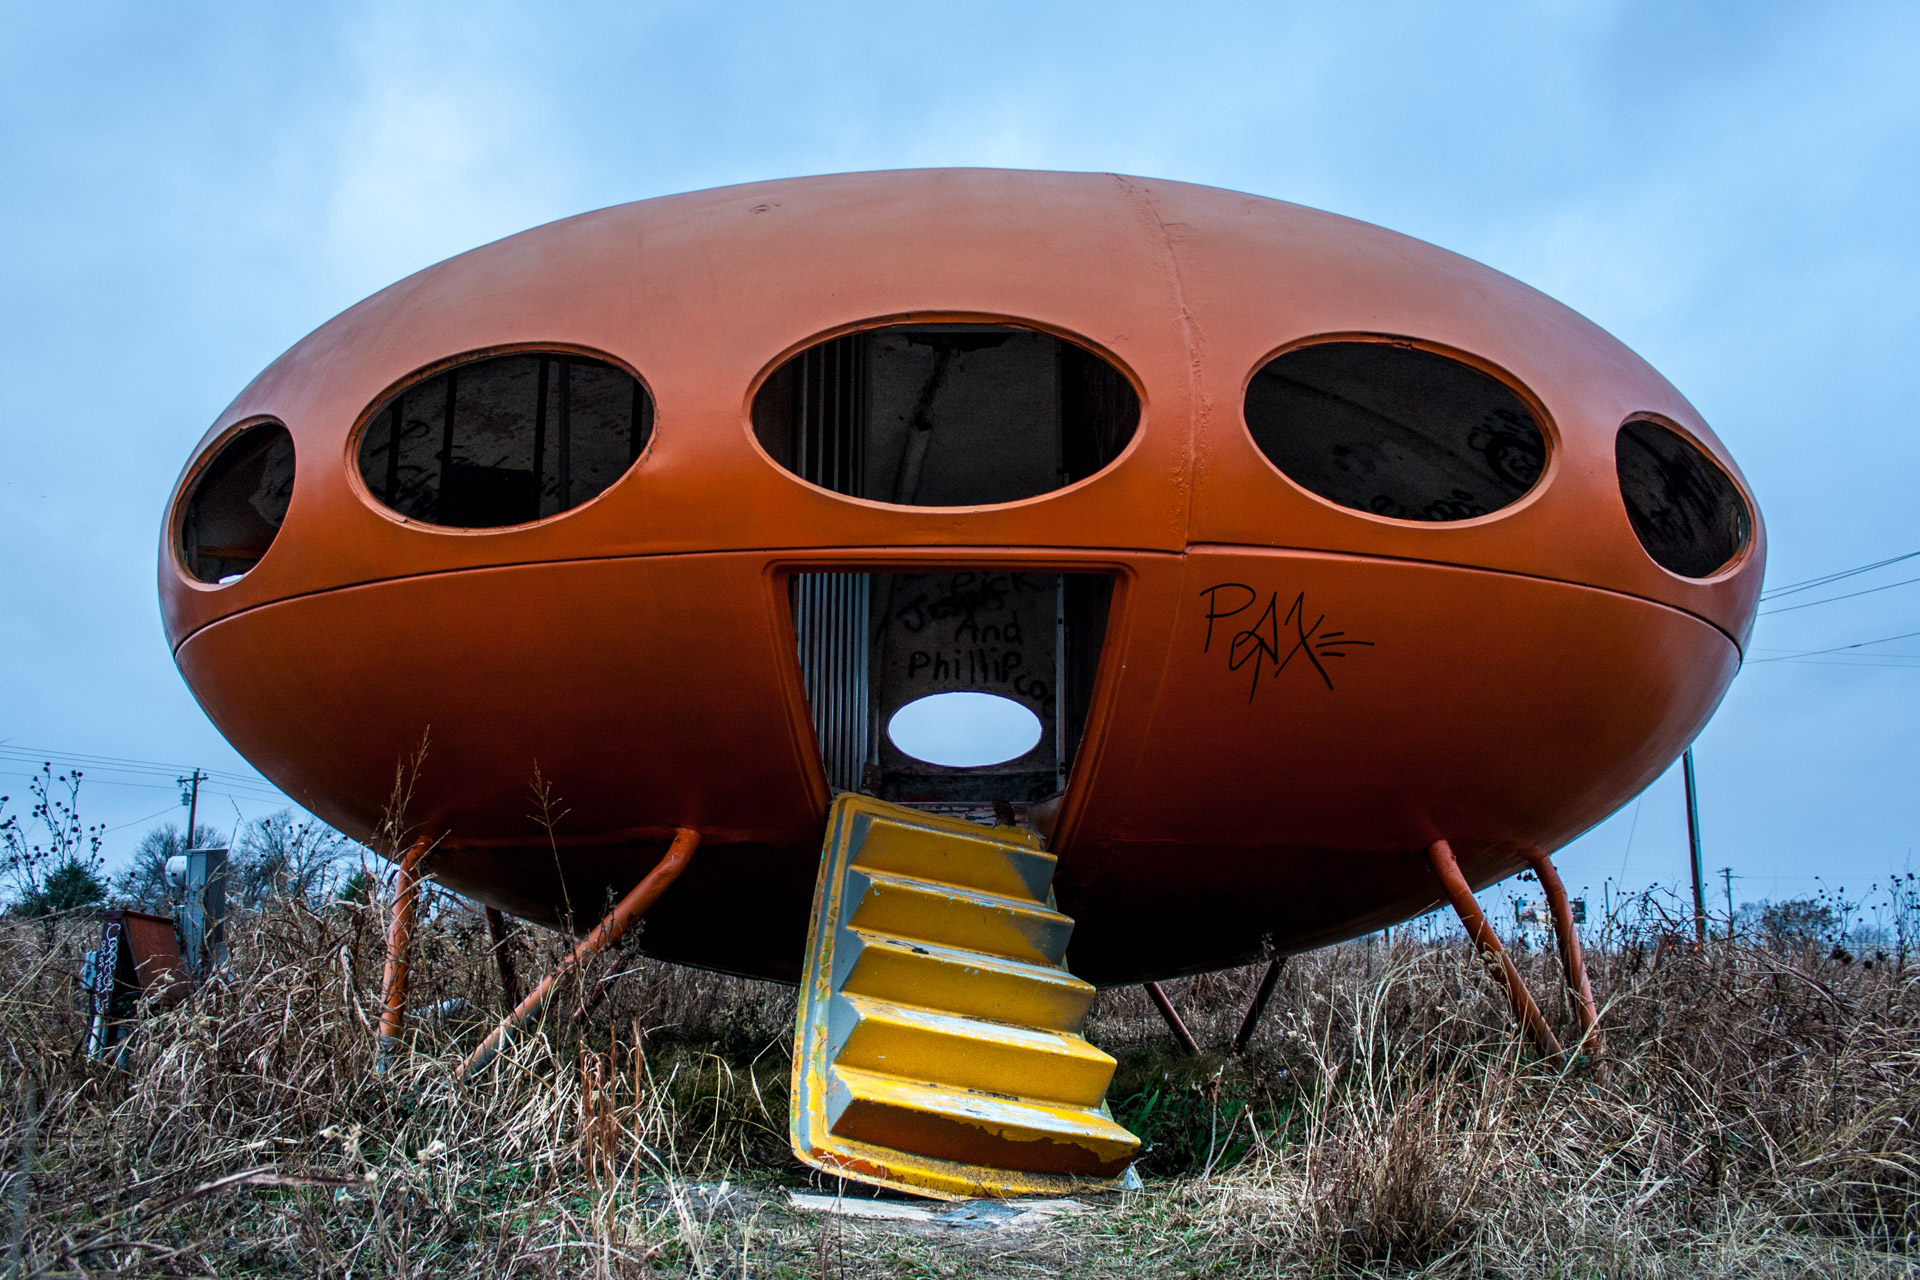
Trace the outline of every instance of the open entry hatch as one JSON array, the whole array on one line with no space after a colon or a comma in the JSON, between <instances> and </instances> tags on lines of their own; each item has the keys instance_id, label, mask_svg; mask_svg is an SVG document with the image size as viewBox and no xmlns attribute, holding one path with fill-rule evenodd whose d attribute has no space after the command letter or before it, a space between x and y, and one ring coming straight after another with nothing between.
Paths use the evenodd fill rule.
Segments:
<instances>
[{"instance_id":1,"label":"open entry hatch","mask_svg":"<svg viewBox=\"0 0 1920 1280\"><path fill-rule=\"evenodd\" d=\"M1038 801L1063 790L1086 722L1112 594L1112 577L1102 574L1055 574L993 568L967 568L915 573L802 573L791 576L789 588L802 673L829 783L836 790L860 791L900 803L965 804ZM984 699L944 696L957 694L1004 700L1029 713L1039 732L1023 736L1018 754L986 764L951 764L909 753L919 743L938 740L978 746L967 739L1004 737L1006 716L977 716Z\"/></svg>"},{"instance_id":2,"label":"open entry hatch","mask_svg":"<svg viewBox=\"0 0 1920 1280\"><path fill-rule=\"evenodd\" d=\"M900 803L953 806L1039 801L1062 790L1084 728L1112 593L1112 577L984 566L901 573L799 573L789 579L801 668L830 785ZM1116 462L1139 426L1141 402L1128 376L1103 356L1071 339L1012 324L890 324L826 340L796 354L772 374L754 399L753 428L770 457L799 478L839 494L900 506L947 507L1005 503L1036 497L1090 478Z\"/></svg>"}]
</instances>

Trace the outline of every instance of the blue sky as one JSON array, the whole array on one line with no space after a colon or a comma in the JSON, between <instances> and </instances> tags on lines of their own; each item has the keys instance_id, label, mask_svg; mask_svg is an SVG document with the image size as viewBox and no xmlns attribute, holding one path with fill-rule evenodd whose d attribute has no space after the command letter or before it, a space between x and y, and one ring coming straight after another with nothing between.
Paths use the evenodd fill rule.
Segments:
<instances>
[{"instance_id":1,"label":"blue sky","mask_svg":"<svg viewBox=\"0 0 1920 1280\"><path fill-rule=\"evenodd\" d=\"M1920 5L1901 3L1343 3L1235 5L14 5L0 36L0 360L9 394L0 416L0 746L249 771L200 713L174 671L159 629L153 582L160 507L193 442L252 375L319 322L402 275L479 243L593 207L724 183L829 171L950 164L1123 171L1238 188L1357 216L1465 253L1547 291L1616 333L1680 386L1732 449L1756 489L1773 538L1769 582L1782 584L1920 549L1920 442L1913 391L1920 327ZM1920 837L1920 637L1834 655L1790 656L1920 630L1920 583L1761 620L1751 661L1697 746L1708 865L1733 867L1737 900L1797 894L1903 871ZM1686 874L1685 827L1677 770L1560 856L1570 886L1677 881ZM158 817L179 818L165 771L90 773L85 800L116 858ZM268 811L272 795L229 779L208 788L215 821ZM1919 560L1848 581L1854 590L1920 576ZM27 765L0 757L0 789L20 796Z\"/></svg>"}]
</instances>

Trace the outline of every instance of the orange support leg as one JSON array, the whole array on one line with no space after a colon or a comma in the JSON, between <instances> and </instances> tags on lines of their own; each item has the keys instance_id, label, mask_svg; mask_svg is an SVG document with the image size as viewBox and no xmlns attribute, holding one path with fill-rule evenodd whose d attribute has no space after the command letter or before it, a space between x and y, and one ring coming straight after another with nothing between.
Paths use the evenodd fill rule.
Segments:
<instances>
[{"instance_id":1,"label":"orange support leg","mask_svg":"<svg viewBox=\"0 0 1920 1280\"><path fill-rule=\"evenodd\" d=\"M1503 979L1515 1014L1529 1031L1543 1052L1556 1057L1562 1054L1562 1048L1527 989L1521 975L1482 913L1459 867L1448 842L1443 839L1435 841L1428 849L1430 861L1450 901L1472 940L1490 967L1495 968Z\"/></svg>"},{"instance_id":2,"label":"orange support leg","mask_svg":"<svg viewBox=\"0 0 1920 1280\"><path fill-rule=\"evenodd\" d=\"M383 980L383 1001L378 1037L376 1071L384 1071L391 1054L397 1050L405 1021L405 1004L408 981L408 953L416 915L419 882L423 875L424 864L434 845L423 837L417 839L409 846L400 863L388 934Z\"/></svg>"},{"instance_id":3,"label":"orange support leg","mask_svg":"<svg viewBox=\"0 0 1920 1280\"><path fill-rule=\"evenodd\" d=\"M1604 1052L1604 1036L1598 1026L1597 1006L1585 967L1582 947L1575 928L1567 893L1548 855L1537 847L1526 847L1522 852L1534 869L1548 898L1567 985L1575 997L1582 1040L1596 1057Z\"/></svg>"},{"instance_id":4,"label":"orange support leg","mask_svg":"<svg viewBox=\"0 0 1920 1280\"><path fill-rule=\"evenodd\" d=\"M455 1073L456 1080L468 1079L495 1056L508 1034L536 1018L560 983L585 960L616 942L679 876L689 862L700 841L698 833L681 827L661 861L611 910L585 939L487 1036Z\"/></svg>"}]
</instances>

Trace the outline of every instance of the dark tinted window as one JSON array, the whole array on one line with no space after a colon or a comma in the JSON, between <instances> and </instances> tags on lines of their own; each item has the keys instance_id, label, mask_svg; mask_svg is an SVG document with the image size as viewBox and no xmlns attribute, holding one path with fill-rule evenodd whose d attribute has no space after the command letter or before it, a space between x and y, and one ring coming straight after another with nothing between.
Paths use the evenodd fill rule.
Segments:
<instances>
[{"instance_id":1,"label":"dark tinted window","mask_svg":"<svg viewBox=\"0 0 1920 1280\"><path fill-rule=\"evenodd\" d=\"M361 476L374 496L391 509L424 523L465 528L490 528L524 523L565 511L598 495L629 469L644 447L652 427L652 400L636 378L609 363L582 356L532 353L475 360L410 386L376 408L361 437L358 459Z\"/></svg>"},{"instance_id":2,"label":"dark tinted window","mask_svg":"<svg viewBox=\"0 0 1920 1280\"><path fill-rule=\"evenodd\" d=\"M798 354L775 372L755 398L753 417L757 436L772 458L806 480L841 493L909 506L951 506L1002 503L1043 494L1093 474L1113 461L1131 438L1139 420L1139 399L1123 374L1099 356L1052 335L1000 325L913 325L882 328L830 340Z\"/></svg>"},{"instance_id":3,"label":"dark tinted window","mask_svg":"<svg viewBox=\"0 0 1920 1280\"><path fill-rule=\"evenodd\" d=\"M1294 349L1270 361L1251 381L1245 400L1246 419L1257 446L1287 476L1314 493L1352 509L1408 520L1453 521L1486 514L1511 504L1531 488L1544 470L1545 438L1526 402L1504 382L1464 363L1433 352L1382 342L1327 342Z\"/></svg>"},{"instance_id":4,"label":"dark tinted window","mask_svg":"<svg viewBox=\"0 0 1920 1280\"><path fill-rule=\"evenodd\" d=\"M276 422L249 427L227 441L195 480L182 523L181 558L190 574L201 581L214 583L232 580L250 570L272 544L287 513L294 482L295 460L293 443L287 430Z\"/></svg>"},{"instance_id":5,"label":"dark tinted window","mask_svg":"<svg viewBox=\"0 0 1920 1280\"><path fill-rule=\"evenodd\" d=\"M1616 438L1616 461L1622 494L1634 531L1647 552L1658 563L1676 574L1697 578L1709 577L1724 567L1746 546L1751 534L1751 515L1743 498L1726 473L1698 447L1674 431L1649 421L1632 421L1623 426Z\"/></svg>"}]
</instances>

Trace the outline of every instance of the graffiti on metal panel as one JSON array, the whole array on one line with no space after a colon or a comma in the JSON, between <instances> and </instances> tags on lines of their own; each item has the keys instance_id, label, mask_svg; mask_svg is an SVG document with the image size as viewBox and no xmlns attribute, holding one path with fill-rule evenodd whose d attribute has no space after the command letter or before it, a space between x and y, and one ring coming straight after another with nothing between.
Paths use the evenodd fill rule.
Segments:
<instances>
[{"instance_id":1,"label":"graffiti on metal panel","mask_svg":"<svg viewBox=\"0 0 1920 1280\"><path fill-rule=\"evenodd\" d=\"M880 620L880 629L898 628L894 643L905 660L905 680L943 687L975 688L998 685L1038 706L1045 706L1052 690L1041 672L1051 667L1052 630L1034 625L1052 618L1055 590L1054 581L1023 573L958 573L926 576L931 588L909 589ZM1029 638L1043 652L1029 655ZM1029 636L1038 629L1047 634Z\"/></svg>"},{"instance_id":2,"label":"graffiti on metal panel","mask_svg":"<svg viewBox=\"0 0 1920 1280\"><path fill-rule=\"evenodd\" d=\"M1345 657L1351 648L1375 646L1373 641L1350 637L1345 630L1328 628L1326 613L1314 614L1300 591L1282 613L1280 592L1268 592L1263 609L1250 613L1260 601L1260 592L1245 583L1223 582L1204 589L1199 593L1207 602L1206 625L1203 653L1211 654L1217 628L1228 670L1235 673L1250 666L1248 702L1257 694L1263 675L1276 680L1298 657L1315 672L1330 692L1335 686L1326 662Z\"/></svg>"}]
</instances>

